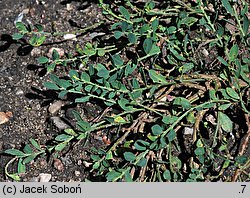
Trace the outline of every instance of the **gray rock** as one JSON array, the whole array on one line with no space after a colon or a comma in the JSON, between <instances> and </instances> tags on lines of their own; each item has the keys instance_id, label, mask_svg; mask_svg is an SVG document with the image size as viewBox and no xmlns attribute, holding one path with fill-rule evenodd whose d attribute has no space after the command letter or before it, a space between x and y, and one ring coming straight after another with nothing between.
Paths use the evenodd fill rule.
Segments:
<instances>
[{"instance_id":1,"label":"gray rock","mask_svg":"<svg viewBox=\"0 0 250 198\"><path fill-rule=\"evenodd\" d=\"M184 127L183 134L186 135L192 135L194 131L192 127Z\"/></svg>"},{"instance_id":2,"label":"gray rock","mask_svg":"<svg viewBox=\"0 0 250 198\"><path fill-rule=\"evenodd\" d=\"M49 106L48 111L52 114L54 114L60 110L63 105L63 102L59 100L60 101L56 101Z\"/></svg>"},{"instance_id":3,"label":"gray rock","mask_svg":"<svg viewBox=\"0 0 250 198\"><path fill-rule=\"evenodd\" d=\"M71 127L67 124L59 117L53 116L55 117L51 117L50 119L53 123L59 130L63 130Z\"/></svg>"},{"instance_id":4,"label":"gray rock","mask_svg":"<svg viewBox=\"0 0 250 198\"><path fill-rule=\"evenodd\" d=\"M43 182L49 182L51 180L52 176L51 174L45 173L41 173L40 175L39 173L39 178L40 180L38 181Z\"/></svg>"}]
</instances>

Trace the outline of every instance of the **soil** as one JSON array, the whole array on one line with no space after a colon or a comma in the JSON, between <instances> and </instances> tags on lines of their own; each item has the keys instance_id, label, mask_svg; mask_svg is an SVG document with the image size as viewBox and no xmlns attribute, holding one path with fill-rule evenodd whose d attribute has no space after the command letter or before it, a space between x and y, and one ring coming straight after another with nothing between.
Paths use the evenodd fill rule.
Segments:
<instances>
[{"instance_id":1,"label":"soil","mask_svg":"<svg viewBox=\"0 0 250 198\"><path fill-rule=\"evenodd\" d=\"M36 0L8 0L0 1L0 18L1 22L0 45L0 112L7 112L7 122L0 125L0 151L13 148L20 149L33 138L43 146L54 139L56 135L60 134L65 125L74 125L75 121L72 111L77 110L84 117L88 120L93 120L105 110L97 105L94 106L89 103L76 105L67 101L61 101L55 92L46 90L43 83L49 80L49 75L44 67L38 65L37 58L41 56L46 56L52 47L60 48L64 53L69 54L74 51L76 44L73 40L61 43L60 38L47 39L45 44L37 48L33 48L23 42L16 41L12 39L11 35L17 31L14 24L15 19L23 12L25 13L22 20L26 23L41 24L46 31L70 32L80 28L88 27L104 19L98 6L96 1L72 0L53 0L48 1ZM93 173L90 173L89 154L90 147L105 147L106 145L102 138L106 136L102 133L93 134L88 143L84 147L77 144L67 150L59 156L51 156L39 157L28 164L26 173L21 175L21 181L39 181L39 175L43 173L52 175L51 181L62 181L66 182L77 181L86 181L86 179L93 181L106 181L101 177L94 177ZM203 57L202 53L198 53L196 58L204 62L205 66L211 66L218 53L217 49L206 49L202 47L199 51L209 50L211 56ZM0 182L7 181L12 181L5 174L4 166L13 158L10 156L0 154ZM180 135L183 140L181 147L188 151L192 147L190 138L184 138ZM83 34L76 42L80 45L89 39L89 34ZM8 171L12 173L17 171L17 162L9 167ZM232 143L230 150L235 154L239 144ZM236 111L236 115L232 115L234 123L238 123L245 118L239 119ZM246 127L243 123L244 129L240 128L239 131L240 136L246 131ZM250 146L246 151L246 156L250 156ZM182 159L188 158L187 153L183 153ZM242 137L237 137L236 141L240 142ZM234 171L233 169L231 173L224 173L231 175ZM213 67L208 67L209 70L213 70ZM240 124L235 124L237 128ZM211 140L212 136L207 138Z\"/></svg>"},{"instance_id":2,"label":"soil","mask_svg":"<svg viewBox=\"0 0 250 198\"><path fill-rule=\"evenodd\" d=\"M71 111L75 109L83 113L84 106L73 106L67 103L52 115L47 109L58 100L55 93L46 91L42 83L49 80L49 76L44 68L37 65L37 57L46 55L51 47L50 44L34 48L19 42L14 41L11 36L16 30L14 24L15 20L21 12L25 12L23 19L25 22L38 23L42 25L46 30L51 32L52 24L57 31L72 31L79 27L87 27L97 22L102 18L101 13L94 1L55 1L19 0L15 1L9 0L4 1L0 1L1 20L0 47L0 112L11 112L12 116L9 121L0 126L0 151L12 148L19 149L32 138L36 140L42 145L52 139L56 134L60 133L60 129L54 125L50 118L52 117L64 118L64 123L68 119L72 119L72 115ZM46 159L40 158L29 164L27 168L27 174L21 175L22 181L37 181L40 173L47 173L52 175L51 181L83 181L88 175L83 164L88 159L85 152L76 146L70 154L66 154L59 160L59 164L62 163L62 168L58 167L52 159ZM4 168L6 164L11 158L10 156L0 155L0 181L10 181L4 175ZM69 41L65 43L54 43L52 47L57 47L63 49L66 54L73 50L75 45L74 41ZM99 111L89 106L85 115L91 118L91 110L93 115L98 115ZM10 173L16 171L16 166L12 165L8 170Z\"/></svg>"}]
</instances>

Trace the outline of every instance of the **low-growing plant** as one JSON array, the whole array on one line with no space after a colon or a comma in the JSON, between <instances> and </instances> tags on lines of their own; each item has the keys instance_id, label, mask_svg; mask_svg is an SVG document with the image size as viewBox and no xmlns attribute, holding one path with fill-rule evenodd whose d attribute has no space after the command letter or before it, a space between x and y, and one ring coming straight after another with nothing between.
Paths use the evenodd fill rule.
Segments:
<instances>
[{"instance_id":1,"label":"low-growing plant","mask_svg":"<svg viewBox=\"0 0 250 198\"><path fill-rule=\"evenodd\" d=\"M78 124L75 129L67 129L56 137L53 143L42 148L35 140L31 139L30 144L26 144L22 151L14 149L6 150L5 153L15 156L11 162L18 159L18 172L13 174L8 173L6 165L6 175L18 180L18 174L25 171L25 165L38 156L61 151L70 144L79 141L86 142L90 135L96 131L106 129L116 129L117 137L105 148L93 148L89 151L93 165L91 171L98 175L105 175L106 181L196 181L215 180L221 177L225 180L232 180L233 175L229 178L223 178L223 173L229 169L236 168L249 178L249 174L245 170L249 169L249 159L243 155L244 147L240 153L233 156L229 151L232 147L229 142L235 139L235 127L237 120L232 121L234 112L238 112L245 116L248 129L247 136L249 137L249 91L250 82L249 77L249 34L248 3L244 1L232 2L228 0L214 1L204 1L198 0L191 3L177 0L163 2L151 1L140 6L132 1L126 0L124 4L109 3L99 0L99 4L109 23L109 31L105 36L111 38L106 41L87 42L82 48L79 44L76 48L78 55L73 57L61 57L55 49L50 57L39 57L38 62L47 68L51 81L45 82L44 86L57 92L59 98L65 99L68 94L72 93L76 94L75 103L95 102L105 108L116 111L104 114L97 122L82 119L79 113L73 112ZM67 33L44 33L41 24L33 27L17 21L16 26L19 32L13 35L13 39L28 39L30 45L37 46L42 45L45 41L47 36L65 35ZM184 147L181 132L186 126L192 129L192 139L189 153ZM69 67L69 71L65 77L55 75L53 71L62 67ZM202 52L207 60L214 49L217 54L208 64L201 57ZM94 63L90 61L90 57L103 57L102 61ZM88 31L106 22L101 22L78 32ZM236 26L234 30L230 30L230 25ZM208 141L205 137L207 133L210 137ZM205 119L210 116L215 120Z\"/></svg>"}]
</instances>

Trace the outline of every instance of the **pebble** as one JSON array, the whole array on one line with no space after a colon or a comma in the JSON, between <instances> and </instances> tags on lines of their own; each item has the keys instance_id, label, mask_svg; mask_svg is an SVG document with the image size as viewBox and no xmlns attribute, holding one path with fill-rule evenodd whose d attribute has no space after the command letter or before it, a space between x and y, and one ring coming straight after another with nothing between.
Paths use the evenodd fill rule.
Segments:
<instances>
[{"instance_id":1,"label":"pebble","mask_svg":"<svg viewBox=\"0 0 250 198\"><path fill-rule=\"evenodd\" d=\"M79 171L75 171L75 176L79 177L81 174L81 172Z\"/></svg>"},{"instance_id":2,"label":"pebble","mask_svg":"<svg viewBox=\"0 0 250 198\"><path fill-rule=\"evenodd\" d=\"M52 114L54 114L60 110L63 105L63 103L60 99L59 101L56 101L49 106L48 111Z\"/></svg>"},{"instance_id":3,"label":"pebble","mask_svg":"<svg viewBox=\"0 0 250 198\"><path fill-rule=\"evenodd\" d=\"M92 163L85 161L83 161L83 165L88 168L89 167L93 164Z\"/></svg>"},{"instance_id":4,"label":"pebble","mask_svg":"<svg viewBox=\"0 0 250 198\"><path fill-rule=\"evenodd\" d=\"M81 166L80 165L82 164L82 160L78 160L77 165Z\"/></svg>"},{"instance_id":5,"label":"pebble","mask_svg":"<svg viewBox=\"0 0 250 198\"><path fill-rule=\"evenodd\" d=\"M71 127L65 123L60 117L58 117L54 116L56 117L51 117L50 119L53 123L59 130L63 130Z\"/></svg>"},{"instance_id":6,"label":"pebble","mask_svg":"<svg viewBox=\"0 0 250 198\"><path fill-rule=\"evenodd\" d=\"M3 124L9 121L9 118L13 116L12 113L13 112L5 112L7 113L3 112L0 112L0 124Z\"/></svg>"},{"instance_id":7,"label":"pebble","mask_svg":"<svg viewBox=\"0 0 250 198\"><path fill-rule=\"evenodd\" d=\"M194 131L192 127L184 127L183 134L186 135L192 135Z\"/></svg>"},{"instance_id":8,"label":"pebble","mask_svg":"<svg viewBox=\"0 0 250 198\"><path fill-rule=\"evenodd\" d=\"M45 173L41 173L40 175L39 173L39 178L40 180L38 181L43 182L49 182L51 180L52 176L51 174Z\"/></svg>"},{"instance_id":9,"label":"pebble","mask_svg":"<svg viewBox=\"0 0 250 198\"><path fill-rule=\"evenodd\" d=\"M54 162L54 164L53 164L55 168L59 171L63 171L64 170L64 166L61 160L59 159L55 159Z\"/></svg>"},{"instance_id":10,"label":"pebble","mask_svg":"<svg viewBox=\"0 0 250 198\"><path fill-rule=\"evenodd\" d=\"M31 56L40 56L42 52L42 50L38 48L33 48L31 52Z\"/></svg>"},{"instance_id":11,"label":"pebble","mask_svg":"<svg viewBox=\"0 0 250 198\"><path fill-rule=\"evenodd\" d=\"M22 95L24 94L24 91L21 89L19 89L16 91L16 95L19 95L17 96Z\"/></svg>"}]
</instances>

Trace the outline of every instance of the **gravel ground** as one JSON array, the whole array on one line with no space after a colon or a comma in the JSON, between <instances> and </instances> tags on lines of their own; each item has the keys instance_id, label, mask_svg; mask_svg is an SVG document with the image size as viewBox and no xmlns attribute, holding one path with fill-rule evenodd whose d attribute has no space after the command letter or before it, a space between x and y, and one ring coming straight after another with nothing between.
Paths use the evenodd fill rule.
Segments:
<instances>
[{"instance_id":1,"label":"gravel ground","mask_svg":"<svg viewBox=\"0 0 250 198\"><path fill-rule=\"evenodd\" d=\"M34 24L38 23L42 24L46 31L51 31L52 23L57 31L71 31L76 28L71 26L76 24L81 27L85 27L98 21L101 16L101 13L94 1L56 1L19 0L15 1L9 0L4 1L0 1L0 21L1 19L0 45L0 112L11 112L12 115L6 123L0 125L0 150L4 150L12 148L20 149L31 138L36 139L40 144L44 144L60 131L60 124L56 124L53 120L62 120L61 117L71 119L70 111L79 107L73 107L57 100L55 93L45 91L42 83L50 79L44 68L37 65L37 57L47 54L49 49L51 48L50 44L36 48L21 44L11 39L11 34L15 33L14 21L21 12L25 12L23 20L25 22L29 21ZM22 175L22 181L36 181L40 179L39 174L46 173L52 176L51 181L80 181L84 180L87 174L84 169L84 151L80 151L77 147L73 149L70 155L66 155L56 161L52 159L38 159L28 165L27 174ZM7 156L0 155L0 181L9 181L4 175L4 167L11 158ZM74 48L74 41L70 41L66 43L53 44L53 47L58 47L62 49L67 53ZM10 167L9 172L16 171L16 166ZM58 167L58 162L63 168Z\"/></svg>"}]
</instances>

